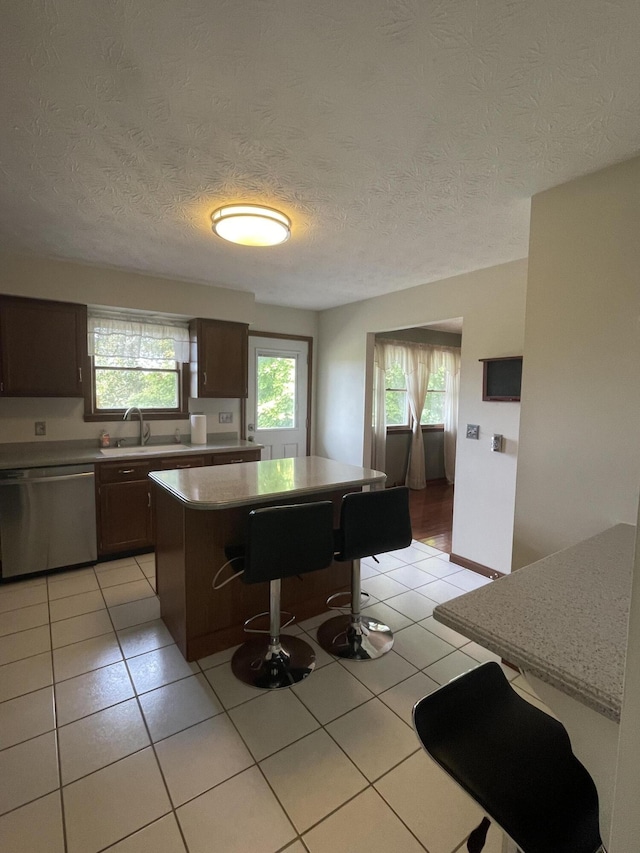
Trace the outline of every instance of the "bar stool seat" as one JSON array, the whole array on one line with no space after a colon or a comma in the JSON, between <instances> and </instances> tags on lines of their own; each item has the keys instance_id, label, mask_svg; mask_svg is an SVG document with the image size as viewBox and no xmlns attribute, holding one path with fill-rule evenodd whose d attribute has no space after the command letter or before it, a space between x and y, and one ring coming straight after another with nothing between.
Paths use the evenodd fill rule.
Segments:
<instances>
[{"instance_id":1,"label":"bar stool seat","mask_svg":"<svg viewBox=\"0 0 640 853\"><path fill-rule=\"evenodd\" d=\"M511 687L500 666L495 661L478 666L416 702L413 711L413 725L423 748L481 807L502 829L523 853L605 853L599 830L598 795L591 776L573 753L568 735L562 724L525 700ZM469 853L481 853L490 821L485 819L470 836L467 847Z\"/></svg>"},{"instance_id":2,"label":"bar stool seat","mask_svg":"<svg viewBox=\"0 0 640 853\"><path fill-rule=\"evenodd\" d=\"M336 549L335 560L340 561L353 561L351 580L350 613L333 617L321 624L317 632L317 639L322 648L334 655L351 660L369 660L378 658L390 650L393 644L393 635L389 626L361 615L361 558L384 553L409 546L412 540L412 534L409 507L409 489L403 486L384 490L348 493L342 498L340 527L336 532ZM339 593L328 598L329 607L333 606L332 602L344 593Z\"/></svg>"},{"instance_id":3,"label":"bar stool seat","mask_svg":"<svg viewBox=\"0 0 640 853\"><path fill-rule=\"evenodd\" d=\"M245 621L245 632L266 635L249 639L236 650L231 661L232 671L238 679L251 686L262 689L276 689L289 686L307 677L315 667L315 652L310 645L297 637L281 636L281 579L329 567L333 560L333 505L330 500L303 504L269 507L252 510L248 516L244 550L233 558L242 557L242 580L249 584L270 582L270 609ZM269 631L264 631L249 627L258 617L269 615ZM293 616L286 624L293 622Z\"/></svg>"}]
</instances>

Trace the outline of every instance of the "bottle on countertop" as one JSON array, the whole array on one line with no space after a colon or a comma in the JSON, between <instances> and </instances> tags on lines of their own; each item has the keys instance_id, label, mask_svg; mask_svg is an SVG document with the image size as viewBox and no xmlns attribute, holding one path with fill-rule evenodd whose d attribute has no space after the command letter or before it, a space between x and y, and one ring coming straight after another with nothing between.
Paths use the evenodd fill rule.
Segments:
<instances>
[{"instance_id":1,"label":"bottle on countertop","mask_svg":"<svg viewBox=\"0 0 640 853\"><path fill-rule=\"evenodd\" d=\"M181 434L179 428L176 428L175 431L174 436L174 440L176 444L180 444L181 442Z\"/></svg>"},{"instance_id":2,"label":"bottle on countertop","mask_svg":"<svg viewBox=\"0 0 640 853\"><path fill-rule=\"evenodd\" d=\"M108 448L110 445L110 435L104 429L101 433L99 440L100 447L104 448Z\"/></svg>"}]
</instances>

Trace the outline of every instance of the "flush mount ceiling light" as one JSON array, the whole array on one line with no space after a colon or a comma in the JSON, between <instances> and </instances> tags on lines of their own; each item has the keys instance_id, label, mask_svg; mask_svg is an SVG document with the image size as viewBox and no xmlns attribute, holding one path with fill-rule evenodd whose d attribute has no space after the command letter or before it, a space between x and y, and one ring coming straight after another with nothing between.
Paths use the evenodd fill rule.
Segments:
<instances>
[{"instance_id":1,"label":"flush mount ceiling light","mask_svg":"<svg viewBox=\"0 0 640 853\"><path fill-rule=\"evenodd\" d=\"M234 204L221 207L215 210L212 215L212 227L215 234L228 241L247 246L269 246L281 244L289 238L291 231L291 221L286 215L274 209L257 205L241 204Z\"/></svg>"}]
</instances>

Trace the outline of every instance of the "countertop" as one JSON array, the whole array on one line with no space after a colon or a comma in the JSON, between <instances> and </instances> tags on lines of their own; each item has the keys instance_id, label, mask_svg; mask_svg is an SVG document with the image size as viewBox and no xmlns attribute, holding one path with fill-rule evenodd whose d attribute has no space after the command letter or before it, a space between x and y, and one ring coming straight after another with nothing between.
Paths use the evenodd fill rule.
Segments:
<instances>
[{"instance_id":1,"label":"countertop","mask_svg":"<svg viewBox=\"0 0 640 853\"><path fill-rule=\"evenodd\" d=\"M5 470L60 465L87 464L137 458L131 451L132 443L125 446L127 452L120 455L113 452L107 455L101 453L97 440L76 440L68 441L10 443L0 445L0 470ZM155 456L148 450L156 444L161 444L162 448L157 455L168 456L175 454L196 454L261 449L262 445L233 437L209 437L207 444L193 445L186 441L181 441L181 445L168 448L172 438L165 438L162 442L158 441L146 445L147 450L140 453L140 457Z\"/></svg>"},{"instance_id":2,"label":"countertop","mask_svg":"<svg viewBox=\"0 0 640 853\"><path fill-rule=\"evenodd\" d=\"M183 504L193 509L206 510L218 510L247 505L271 502L280 497L291 497L377 483L384 483L386 476L383 472L363 468L316 456L243 463L239 465L187 469L150 473L151 479Z\"/></svg>"},{"instance_id":3,"label":"countertop","mask_svg":"<svg viewBox=\"0 0 640 853\"><path fill-rule=\"evenodd\" d=\"M621 710L636 527L626 524L619 524L583 542L553 554L479 589L437 606L434 611L435 618L608 718L618 722Z\"/></svg>"}]
</instances>

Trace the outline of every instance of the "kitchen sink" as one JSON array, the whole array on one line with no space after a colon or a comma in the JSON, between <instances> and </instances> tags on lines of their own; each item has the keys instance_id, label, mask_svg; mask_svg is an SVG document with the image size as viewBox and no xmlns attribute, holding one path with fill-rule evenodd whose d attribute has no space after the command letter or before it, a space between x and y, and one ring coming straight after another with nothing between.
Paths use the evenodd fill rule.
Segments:
<instances>
[{"instance_id":1,"label":"kitchen sink","mask_svg":"<svg viewBox=\"0 0 640 853\"><path fill-rule=\"evenodd\" d=\"M166 455L174 452L178 452L192 449L191 447L183 444L172 443L172 444L137 446L116 447L104 448L99 452L106 456L121 456L125 455L138 456L158 454L162 454Z\"/></svg>"}]
</instances>

